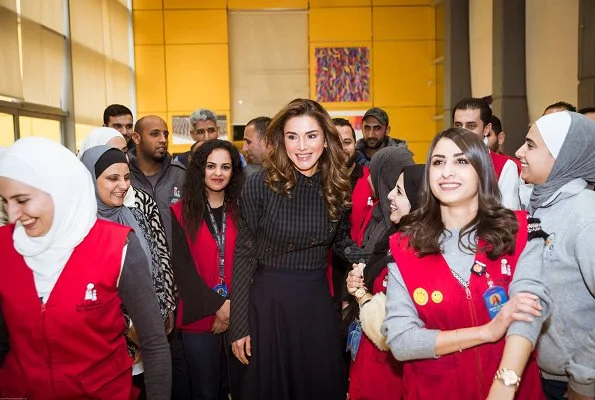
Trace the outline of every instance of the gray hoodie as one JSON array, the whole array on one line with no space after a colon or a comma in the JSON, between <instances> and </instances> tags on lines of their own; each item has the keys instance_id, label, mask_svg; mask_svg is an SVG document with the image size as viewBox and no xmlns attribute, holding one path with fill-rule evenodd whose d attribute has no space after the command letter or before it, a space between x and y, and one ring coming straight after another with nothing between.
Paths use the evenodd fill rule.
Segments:
<instances>
[{"instance_id":1,"label":"gray hoodie","mask_svg":"<svg viewBox=\"0 0 595 400\"><path fill-rule=\"evenodd\" d=\"M549 234L543 254L544 268L543 279L549 287L553 303L550 319L545 323L538 344L538 363L545 377L549 379L567 381L576 392L591 397L595 395L595 231L595 192L587 187L587 183L581 179L574 179L563 186L545 202L535 210L533 215L541 220L542 229Z\"/></svg>"},{"instance_id":2,"label":"gray hoodie","mask_svg":"<svg viewBox=\"0 0 595 400\"><path fill-rule=\"evenodd\" d=\"M132 156L129 161L130 165L132 186L143 190L151 195L158 205L159 210L166 233L169 248L171 249L172 231L171 215L169 207L180 199L186 174L186 169L180 162L172 160L172 156L168 153L162 163L160 171L155 178L155 187L140 169L138 165L138 160Z\"/></svg>"}]
</instances>

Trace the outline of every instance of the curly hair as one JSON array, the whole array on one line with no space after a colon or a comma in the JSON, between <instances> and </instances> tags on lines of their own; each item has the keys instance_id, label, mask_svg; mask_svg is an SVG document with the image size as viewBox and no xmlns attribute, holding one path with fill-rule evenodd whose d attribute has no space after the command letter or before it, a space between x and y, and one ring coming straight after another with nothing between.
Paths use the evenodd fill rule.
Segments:
<instances>
[{"instance_id":1,"label":"curly hair","mask_svg":"<svg viewBox=\"0 0 595 400\"><path fill-rule=\"evenodd\" d=\"M432 192L430 184L430 171L433 167L431 161L434 150L439 141L445 139L452 140L460 149L478 175L478 210L476 215L459 233L459 247L473 253L485 251L488 257L493 260L504 254L514 253L518 222L513 212L501 206L501 197L493 165L487 148L480 138L470 131L460 128L450 128L440 133L434 138L429 150L426 163L427 167L421 189L421 201L420 208L414 212L403 217L401 221L400 230L408 237L409 243L419 256L440 253L442 244L440 238L445 229L441 216L440 202ZM471 237L474 232L488 244L485 249L479 249L477 243L467 246L462 239L466 236Z\"/></svg>"},{"instance_id":2,"label":"curly hair","mask_svg":"<svg viewBox=\"0 0 595 400\"><path fill-rule=\"evenodd\" d=\"M288 120L295 117L309 116L315 120L322 130L326 145L319 160L319 169L322 174L322 188L327 207L327 214L330 221L338 221L342 212L351 206L351 184L346 164L347 156L342 147L340 136L332 120L325 109L317 102L307 99L295 99L278 112L271 122L266 132L266 141L272 147L268 158L264 163L266 184L275 192L290 197L292 190L296 184L296 168L287 153L284 140L285 134L285 126Z\"/></svg>"},{"instance_id":3,"label":"curly hair","mask_svg":"<svg viewBox=\"0 0 595 400\"><path fill-rule=\"evenodd\" d=\"M192 241L194 241L202 222L208 196L205 180L205 170L208 157L215 149L223 149L229 152L232 163L232 174L229 183L225 188L225 201L235 224L237 221L237 217L238 201L245 179L241 160L239 152L230 142L218 139L214 139L205 142L193 155L190 162L183 187L182 199L182 214L183 226Z\"/></svg>"}]
</instances>

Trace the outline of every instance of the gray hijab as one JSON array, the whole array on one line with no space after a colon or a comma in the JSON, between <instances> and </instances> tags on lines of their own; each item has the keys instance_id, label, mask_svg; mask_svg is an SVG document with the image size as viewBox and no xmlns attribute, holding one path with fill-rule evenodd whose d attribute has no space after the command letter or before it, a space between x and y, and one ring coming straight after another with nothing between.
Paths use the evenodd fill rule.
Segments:
<instances>
[{"instance_id":1,"label":"gray hijab","mask_svg":"<svg viewBox=\"0 0 595 400\"><path fill-rule=\"evenodd\" d=\"M547 115L536 121L537 127L548 148L555 159L550 175L544 184L534 186L528 206L528 212L532 214L535 210L541 206L557 191L562 187L575 179L582 179L590 183L595 183L595 123L579 113L565 111ZM564 113L570 115L570 123L567 130L557 131L553 127L561 126L559 122L564 118L568 118ZM560 138L564 138L560 146ZM554 140L554 134L559 136Z\"/></svg>"},{"instance_id":2,"label":"gray hijab","mask_svg":"<svg viewBox=\"0 0 595 400\"><path fill-rule=\"evenodd\" d=\"M374 195L379 201L372 211L372 218L365 229L363 241L365 250L371 253L375 245L388 231L392 225L390 218L390 202L387 196L393 189L404 167L414 165L410 152L406 147L396 146L388 146L375 153L371 160L370 167L370 176L374 190Z\"/></svg>"},{"instance_id":3,"label":"gray hijab","mask_svg":"<svg viewBox=\"0 0 595 400\"><path fill-rule=\"evenodd\" d=\"M113 206L109 206L102 202L98 194L97 187L97 181L98 177L95 172L95 165L104 153L108 151L119 151L119 150L105 145L101 145L90 148L84 152L81 161L90 172L93 179L95 190L98 212L97 217L101 219L118 223L129 227L133 229L147 258L149 267L151 270L152 260L149 245L145 238L144 234L131 210L127 207L123 205L118 207Z\"/></svg>"}]
</instances>

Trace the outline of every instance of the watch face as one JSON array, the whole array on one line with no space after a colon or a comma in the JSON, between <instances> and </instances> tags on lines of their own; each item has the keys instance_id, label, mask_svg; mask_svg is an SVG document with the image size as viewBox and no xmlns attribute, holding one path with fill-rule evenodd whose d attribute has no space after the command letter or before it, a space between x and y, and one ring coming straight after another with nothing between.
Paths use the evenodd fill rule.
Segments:
<instances>
[{"instance_id":1,"label":"watch face","mask_svg":"<svg viewBox=\"0 0 595 400\"><path fill-rule=\"evenodd\" d=\"M509 386L516 385L516 384L518 380L518 376L514 371L510 370L507 370L502 372L502 378L505 385Z\"/></svg>"},{"instance_id":2,"label":"watch face","mask_svg":"<svg viewBox=\"0 0 595 400\"><path fill-rule=\"evenodd\" d=\"M363 297L366 293L366 291L363 287L359 287L354 294L355 297L359 299L359 298Z\"/></svg>"}]
</instances>

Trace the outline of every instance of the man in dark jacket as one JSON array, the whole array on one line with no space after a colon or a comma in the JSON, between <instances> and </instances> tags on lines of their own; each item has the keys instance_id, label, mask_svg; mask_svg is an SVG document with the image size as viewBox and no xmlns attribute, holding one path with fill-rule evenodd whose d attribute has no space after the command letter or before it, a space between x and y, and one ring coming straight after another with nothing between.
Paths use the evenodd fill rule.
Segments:
<instances>
[{"instance_id":1,"label":"man in dark jacket","mask_svg":"<svg viewBox=\"0 0 595 400\"><path fill-rule=\"evenodd\" d=\"M356 162L361 165L369 166L372 156L381 149L388 146L407 147L407 143L405 141L389 137L390 129L388 114L383 110L379 108L372 108L367 111L364 116L362 121L362 125L363 138L358 141L356 147L357 152L356 157ZM412 157L414 154L410 152Z\"/></svg>"},{"instance_id":2,"label":"man in dark jacket","mask_svg":"<svg viewBox=\"0 0 595 400\"><path fill-rule=\"evenodd\" d=\"M136 147L136 156L130 158L130 165L132 185L145 191L151 195L158 205L162 220L165 229L169 247L171 250L171 216L169 206L180 199L187 169L181 163L172 160L172 156L168 152L168 140L169 132L166 122L158 116L150 115L139 119L135 125L132 138Z\"/></svg>"}]
</instances>

